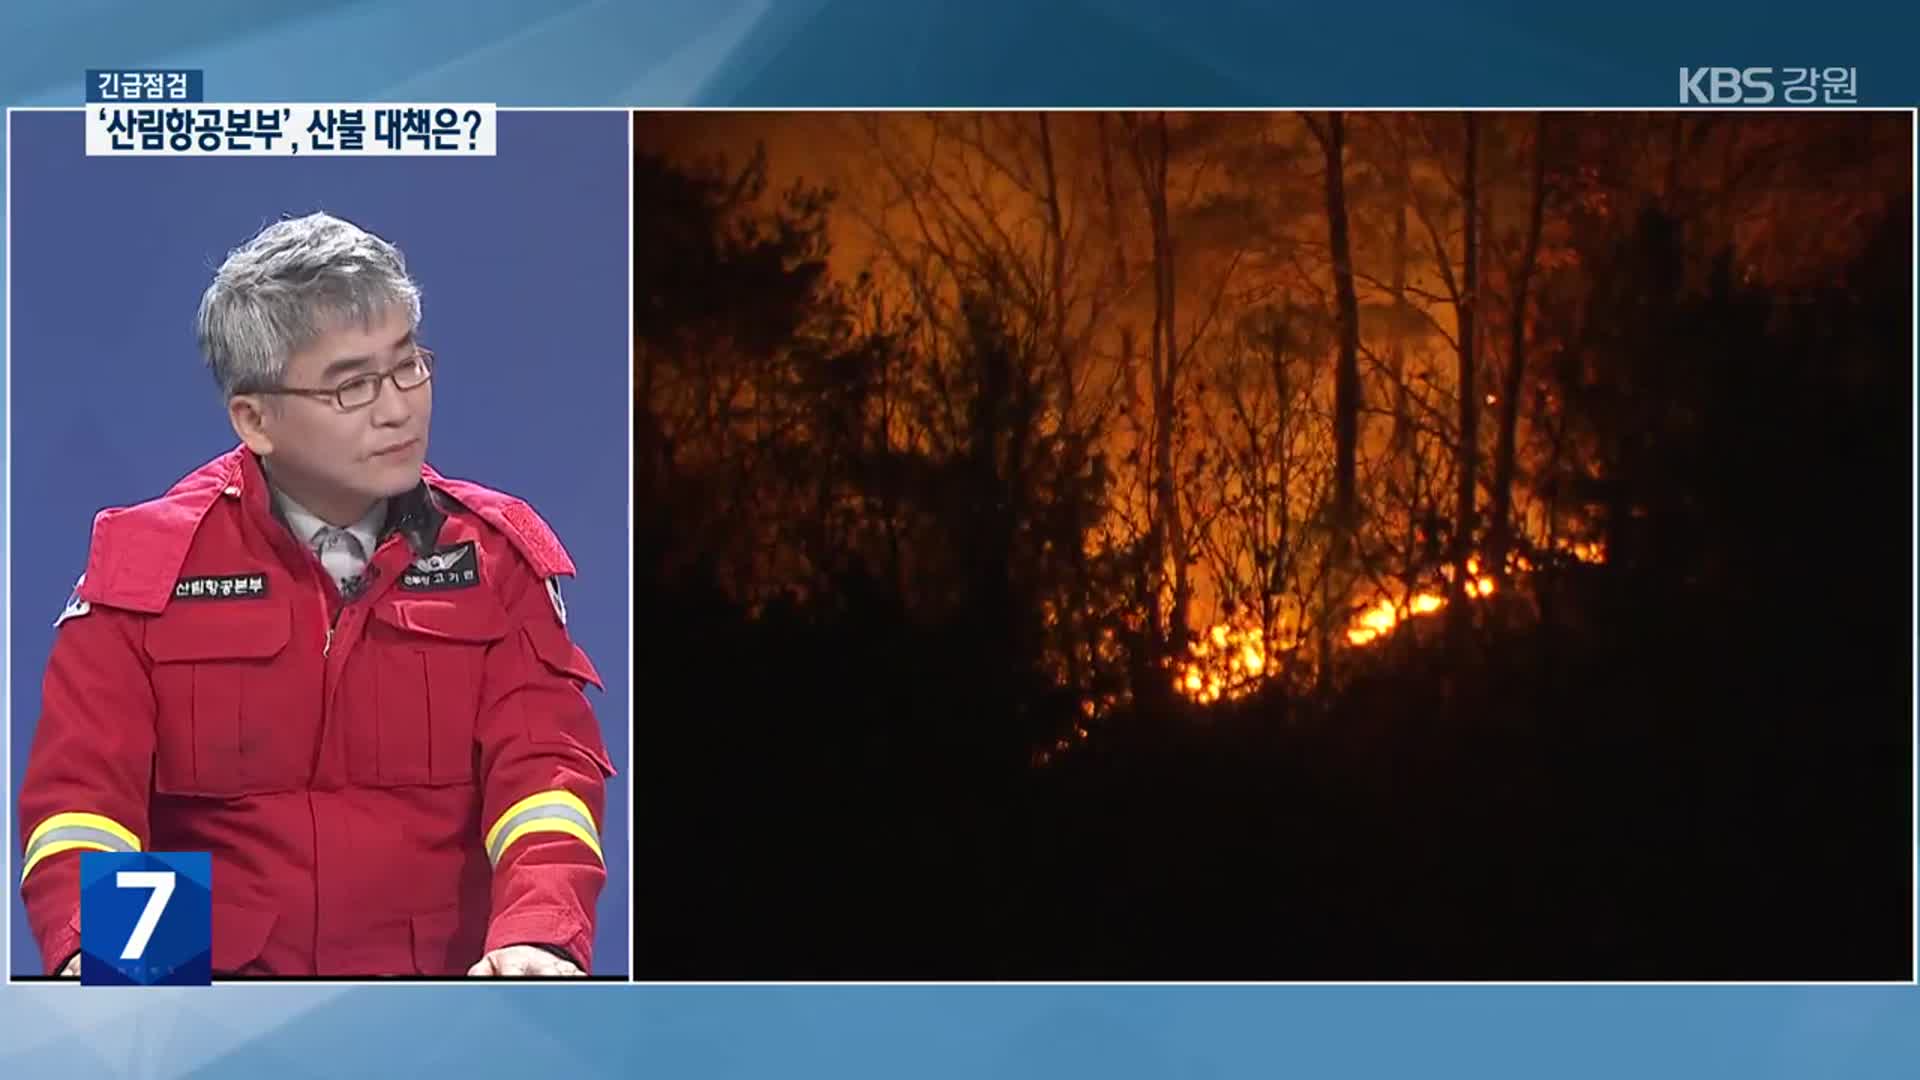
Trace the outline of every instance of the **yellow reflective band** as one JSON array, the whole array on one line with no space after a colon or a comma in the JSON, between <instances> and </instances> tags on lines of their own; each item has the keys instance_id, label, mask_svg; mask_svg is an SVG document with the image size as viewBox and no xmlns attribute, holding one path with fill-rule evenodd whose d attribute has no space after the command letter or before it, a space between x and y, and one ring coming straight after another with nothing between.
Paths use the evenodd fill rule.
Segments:
<instances>
[{"instance_id":1,"label":"yellow reflective band","mask_svg":"<svg viewBox=\"0 0 1920 1080\"><path fill-rule=\"evenodd\" d=\"M551 806L571 809L591 824L594 819L584 802L570 792L560 789L554 789L533 794L515 803L499 815L486 834L485 846L490 852L495 850L495 842L509 822L516 816L536 807Z\"/></svg>"},{"instance_id":2,"label":"yellow reflective band","mask_svg":"<svg viewBox=\"0 0 1920 1080\"><path fill-rule=\"evenodd\" d=\"M46 857L63 851L80 849L85 850L112 851L119 850L109 845L98 841L84 840L63 840L44 845L34 851L23 867L21 881L23 885L31 871Z\"/></svg>"},{"instance_id":3,"label":"yellow reflective band","mask_svg":"<svg viewBox=\"0 0 1920 1080\"><path fill-rule=\"evenodd\" d=\"M568 791L556 789L538 793L520 800L500 815L486 835L485 846L490 863L497 866L508 848L522 836L542 832L557 833L573 837L586 844L604 866L604 858L594 819L582 800Z\"/></svg>"},{"instance_id":4,"label":"yellow reflective band","mask_svg":"<svg viewBox=\"0 0 1920 1080\"><path fill-rule=\"evenodd\" d=\"M40 823L29 836L25 849L21 880L23 885L33 869L43 860L51 855L70 850L95 850L111 852L135 852L141 849L140 841L131 831L109 818L95 814L80 812L64 812L51 816Z\"/></svg>"},{"instance_id":5,"label":"yellow reflective band","mask_svg":"<svg viewBox=\"0 0 1920 1080\"><path fill-rule=\"evenodd\" d=\"M103 815L81 812L63 812L52 815L40 823L29 837L26 845L29 849L46 833L55 829L71 827L98 829L120 839L133 851L141 851L141 843L133 833L116 821Z\"/></svg>"},{"instance_id":6,"label":"yellow reflective band","mask_svg":"<svg viewBox=\"0 0 1920 1080\"><path fill-rule=\"evenodd\" d=\"M604 856L597 838L588 830L570 820L559 818L537 818L517 826L508 833L498 850L502 857L513 843L524 835L540 832L556 832L572 836L586 844L604 866Z\"/></svg>"}]
</instances>

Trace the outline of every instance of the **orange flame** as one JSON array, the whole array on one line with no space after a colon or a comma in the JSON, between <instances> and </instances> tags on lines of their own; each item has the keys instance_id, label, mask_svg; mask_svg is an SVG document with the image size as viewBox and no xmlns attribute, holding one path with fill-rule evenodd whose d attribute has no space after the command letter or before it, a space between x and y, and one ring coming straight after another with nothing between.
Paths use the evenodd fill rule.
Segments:
<instances>
[{"instance_id":1,"label":"orange flame","mask_svg":"<svg viewBox=\"0 0 1920 1080\"><path fill-rule=\"evenodd\" d=\"M1271 659L1258 628L1243 628L1223 623L1212 627L1189 647L1190 659L1181 665L1174 680L1175 690L1201 705L1250 693L1268 671ZM1355 647L1367 646L1393 631L1403 620L1430 615L1443 609L1448 601L1442 593L1422 591L1409 598L1403 607L1383 596L1361 611L1345 631L1348 642ZM1467 560L1468 579L1463 590L1466 597L1475 600L1491 597L1497 589L1495 577L1481 572L1481 559L1476 555ZM1587 564L1604 562L1604 551L1599 543L1564 541L1557 545L1562 553ZM1508 560L1512 572L1519 575L1532 571L1533 564L1517 553ZM1451 567L1442 572L1451 577Z\"/></svg>"}]
</instances>

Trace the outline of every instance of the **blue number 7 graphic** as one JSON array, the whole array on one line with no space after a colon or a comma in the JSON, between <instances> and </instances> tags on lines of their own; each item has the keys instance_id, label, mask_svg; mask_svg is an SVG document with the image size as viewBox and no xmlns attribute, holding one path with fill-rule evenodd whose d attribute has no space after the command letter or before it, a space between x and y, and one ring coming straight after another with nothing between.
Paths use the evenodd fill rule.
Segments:
<instances>
[{"instance_id":1,"label":"blue number 7 graphic","mask_svg":"<svg viewBox=\"0 0 1920 1080\"><path fill-rule=\"evenodd\" d=\"M117 871L116 885L123 889L152 889L151 893L120 956L124 960L138 960L142 958L175 889L176 877L174 871Z\"/></svg>"},{"instance_id":2,"label":"blue number 7 graphic","mask_svg":"<svg viewBox=\"0 0 1920 1080\"><path fill-rule=\"evenodd\" d=\"M211 957L211 862L209 852L121 852L81 851L80 973L82 985L209 985Z\"/></svg>"}]
</instances>

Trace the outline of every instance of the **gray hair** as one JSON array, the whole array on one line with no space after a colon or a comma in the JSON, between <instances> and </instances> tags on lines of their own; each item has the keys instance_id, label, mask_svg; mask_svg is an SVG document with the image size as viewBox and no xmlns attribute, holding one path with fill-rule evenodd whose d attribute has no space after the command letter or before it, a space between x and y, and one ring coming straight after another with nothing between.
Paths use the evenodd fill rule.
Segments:
<instances>
[{"instance_id":1,"label":"gray hair","mask_svg":"<svg viewBox=\"0 0 1920 1080\"><path fill-rule=\"evenodd\" d=\"M396 304L406 305L412 327L420 323L420 290L407 273L402 253L392 244L326 212L275 222L229 253L202 297L195 323L199 347L223 397L273 388L282 381L290 356L349 319L370 326Z\"/></svg>"}]
</instances>

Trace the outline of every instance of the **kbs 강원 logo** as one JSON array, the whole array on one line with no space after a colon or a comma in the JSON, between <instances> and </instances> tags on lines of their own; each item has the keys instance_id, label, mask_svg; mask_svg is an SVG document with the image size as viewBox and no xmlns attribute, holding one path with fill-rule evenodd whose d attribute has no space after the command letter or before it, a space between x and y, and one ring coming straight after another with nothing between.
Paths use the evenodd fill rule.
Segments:
<instances>
[{"instance_id":1,"label":"kbs \uac15\uc6d0 logo","mask_svg":"<svg viewBox=\"0 0 1920 1080\"><path fill-rule=\"evenodd\" d=\"M80 881L81 982L85 985L209 985L211 981L211 865L209 853L117 852L81 852Z\"/></svg>"},{"instance_id":2,"label":"kbs \uac15\uc6d0 logo","mask_svg":"<svg viewBox=\"0 0 1920 1080\"><path fill-rule=\"evenodd\" d=\"M1779 100L1788 105L1834 104L1857 105L1857 69L1850 67L1810 67L1801 68L1747 67L1680 67L1679 72L1679 100L1681 104L1744 105L1765 105Z\"/></svg>"}]
</instances>

